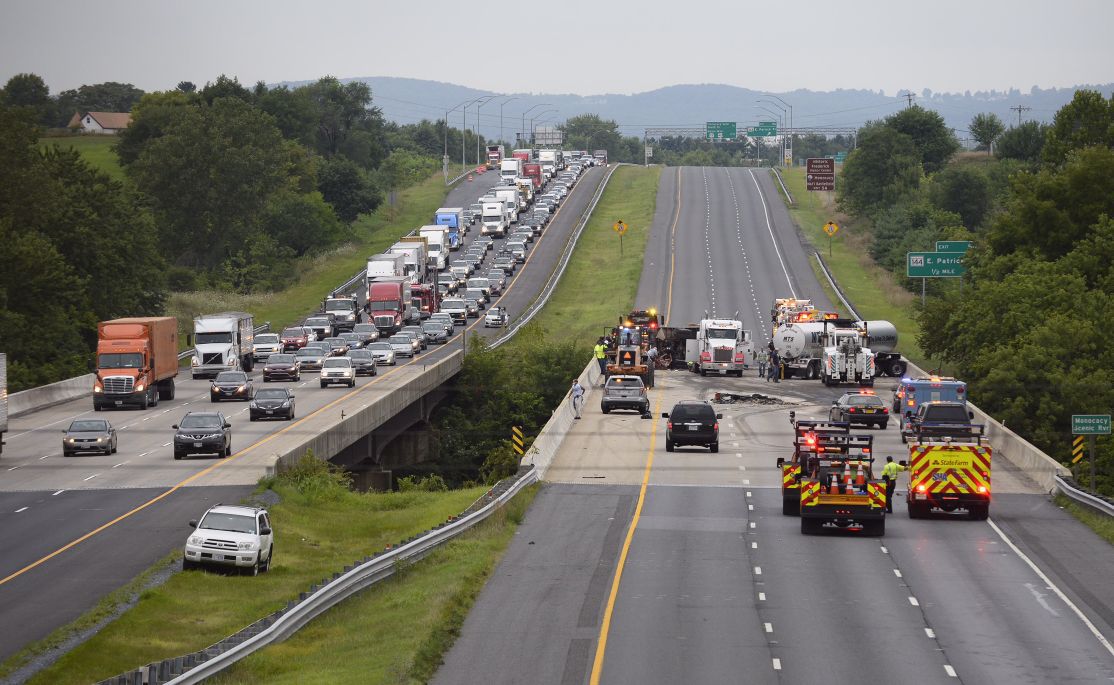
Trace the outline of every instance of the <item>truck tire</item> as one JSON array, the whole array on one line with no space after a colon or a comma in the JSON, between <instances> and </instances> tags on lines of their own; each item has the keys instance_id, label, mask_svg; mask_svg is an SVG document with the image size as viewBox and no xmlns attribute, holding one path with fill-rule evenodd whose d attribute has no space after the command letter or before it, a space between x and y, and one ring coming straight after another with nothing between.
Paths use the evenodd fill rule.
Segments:
<instances>
[{"instance_id":1,"label":"truck tire","mask_svg":"<svg viewBox=\"0 0 1114 685\"><path fill-rule=\"evenodd\" d=\"M150 407L157 407L159 402L160 396L157 386L150 388Z\"/></svg>"},{"instance_id":2,"label":"truck tire","mask_svg":"<svg viewBox=\"0 0 1114 685\"><path fill-rule=\"evenodd\" d=\"M667 453L668 452L674 452L675 446L673 441L668 439L667 439L665 444Z\"/></svg>"},{"instance_id":3,"label":"truck tire","mask_svg":"<svg viewBox=\"0 0 1114 685\"><path fill-rule=\"evenodd\" d=\"M144 392L140 404L140 409L145 410L149 407L149 393Z\"/></svg>"},{"instance_id":4,"label":"truck tire","mask_svg":"<svg viewBox=\"0 0 1114 685\"><path fill-rule=\"evenodd\" d=\"M929 512L929 508L927 504L922 502L908 502L908 514L910 519L920 519L927 518Z\"/></svg>"},{"instance_id":5,"label":"truck tire","mask_svg":"<svg viewBox=\"0 0 1114 685\"><path fill-rule=\"evenodd\" d=\"M815 380L820 376L819 369L819 365L815 362L810 362L807 367L805 374L805 378L808 380Z\"/></svg>"},{"instance_id":6,"label":"truck tire","mask_svg":"<svg viewBox=\"0 0 1114 685\"><path fill-rule=\"evenodd\" d=\"M250 355L248 355L241 364L244 370L249 373L253 370L254 366L254 358Z\"/></svg>"},{"instance_id":7,"label":"truck tire","mask_svg":"<svg viewBox=\"0 0 1114 685\"><path fill-rule=\"evenodd\" d=\"M173 378L169 378L159 383L158 387L160 396L160 400L171 401L175 399L175 382Z\"/></svg>"},{"instance_id":8,"label":"truck tire","mask_svg":"<svg viewBox=\"0 0 1114 685\"><path fill-rule=\"evenodd\" d=\"M899 378L905 375L907 368L907 363L899 358L890 362L888 365L887 371L890 376Z\"/></svg>"},{"instance_id":9,"label":"truck tire","mask_svg":"<svg viewBox=\"0 0 1114 685\"><path fill-rule=\"evenodd\" d=\"M789 516L800 516L800 499L795 497L793 498L783 498L782 513Z\"/></svg>"}]
</instances>

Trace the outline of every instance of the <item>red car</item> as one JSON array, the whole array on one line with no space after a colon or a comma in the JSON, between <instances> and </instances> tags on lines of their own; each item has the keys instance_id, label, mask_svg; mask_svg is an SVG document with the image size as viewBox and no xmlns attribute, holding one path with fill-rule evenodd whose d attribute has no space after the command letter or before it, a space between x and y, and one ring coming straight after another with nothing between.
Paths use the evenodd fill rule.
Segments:
<instances>
[{"instance_id":1,"label":"red car","mask_svg":"<svg viewBox=\"0 0 1114 685\"><path fill-rule=\"evenodd\" d=\"M284 352L288 352L295 351L304 347L311 340L315 337L313 333L307 329L301 326L284 329L280 337Z\"/></svg>"}]
</instances>

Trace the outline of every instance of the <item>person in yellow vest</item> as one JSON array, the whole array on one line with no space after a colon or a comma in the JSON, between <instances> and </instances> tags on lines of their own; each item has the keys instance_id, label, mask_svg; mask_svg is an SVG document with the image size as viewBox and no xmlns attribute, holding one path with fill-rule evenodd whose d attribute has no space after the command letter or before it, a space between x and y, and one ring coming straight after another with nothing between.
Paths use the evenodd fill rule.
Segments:
<instances>
[{"instance_id":1,"label":"person in yellow vest","mask_svg":"<svg viewBox=\"0 0 1114 685\"><path fill-rule=\"evenodd\" d=\"M600 369L601 375L601 382L605 382L607 373L606 348L603 337L598 339L598 341L594 348L594 354Z\"/></svg>"},{"instance_id":2,"label":"person in yellow vest","mask_svg":"<svg viewBox=\"0 0 1114 685\"><path fill-rule=\"evenodd\" d=\"M887 456L885 466L883 467L881 476L886 486L886 509L887 513L893 513L893 499L896 487L897 478L899 473L907 469L905 460L899 463L895 463L892 456Z\"/></svg>"}]
</instances>

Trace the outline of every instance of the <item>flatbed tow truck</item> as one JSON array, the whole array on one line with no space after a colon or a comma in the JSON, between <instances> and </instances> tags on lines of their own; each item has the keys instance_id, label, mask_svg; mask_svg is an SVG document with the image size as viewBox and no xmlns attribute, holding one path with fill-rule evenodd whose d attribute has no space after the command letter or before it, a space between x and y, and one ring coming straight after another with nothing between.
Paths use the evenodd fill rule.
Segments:
<instances>
[{"instance_id":1,"label":"flatbed tow truck","mask_svg":"<svg viewBox=\"0 0 1114 685\"><path fill-rule=\"evenodd\" d=\"M795 423L795 455L799 472L791 476L797 481L802 534L817 534L828 526L875 536L885 535L886 490L884 483L875 480L873 474L873 435L851 435L848 423L799 421ZM792 515L791 507L785 503L784 493L793 490L785 484L786 462L780 457L777 463L783 470L783 513Z\"/></svg>"}]
</instances>

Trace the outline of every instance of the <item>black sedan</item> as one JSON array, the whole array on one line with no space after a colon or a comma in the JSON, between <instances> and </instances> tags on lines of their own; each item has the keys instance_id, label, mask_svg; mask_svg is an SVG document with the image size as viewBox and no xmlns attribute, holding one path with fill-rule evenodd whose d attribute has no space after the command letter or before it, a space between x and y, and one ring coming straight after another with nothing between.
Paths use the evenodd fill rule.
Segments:
<instances>
[{"instance_id":1,"label":"black sedan","mask_svg":"<svg viewBox=\"0 0 1114 685\"><path fill-rule=\"evenodd\" d=\"M878 396L870 392L848 392L834 402L829 413L829 421L837 422L858 423L868 425L875 425L883 429L887 427L889 416L889 410Z\"/></svg>"},{"instance_id":2,"label":"black sedan","mask_svg":"<svg viewBox=\"0 0 1114 685\"><path fill-rule=\"evenodd\" d=\"M107 455L117 452L117 433L108 420L99 419L80 419L72 421L68 428L63 431L63 456L68 457L80 452L97 452Z\"/></svg>"},{"instance_id":3,"label":"black sedan","mask_svg":"<svg viewBox=\"0 0 1114 685\"><path fill-rule=\"evenodd\" d=\"M273 354L268 357L263 370L263 382L269 382L275 380L285 380L296 381L300 380L300 364L296 354Z\"/></svg>"},{"instance_id":4,"label":"black sedan","mask_svg":"<svg viewBox=\"0 0 1114 685\"><path fill-rule=\"evenodd\" d=\"M345 356L351 360L354 369L357 376L363 375L368 376L377 376L376 361L376 356L371 349L351 349Z\"/></svg>"},{"instance_id":5,"label":"black sedan","mask_svg":"<svg viewBox=\"0 0 1114 685\"><path fill-rule=\"evenodd\" d=\"M288 420L293 420L295 416L295 395L288 388L266 388L258 391L249 406L249 420L254 421L265 418L282 418Z\"/></svg>"},{"instance_id":6,"label":"black sedan","mask_svg":"<svg viewBox=\"0 0 1114 685\"><path fill-rule=\"evenodd\" d=\"M211 384L210 401L216 402L228 399L233 399L245 401L250 401L254 395L254 385L252 379L243 371L225 371L218 374Z\"/></svg>"}]
</instances>

